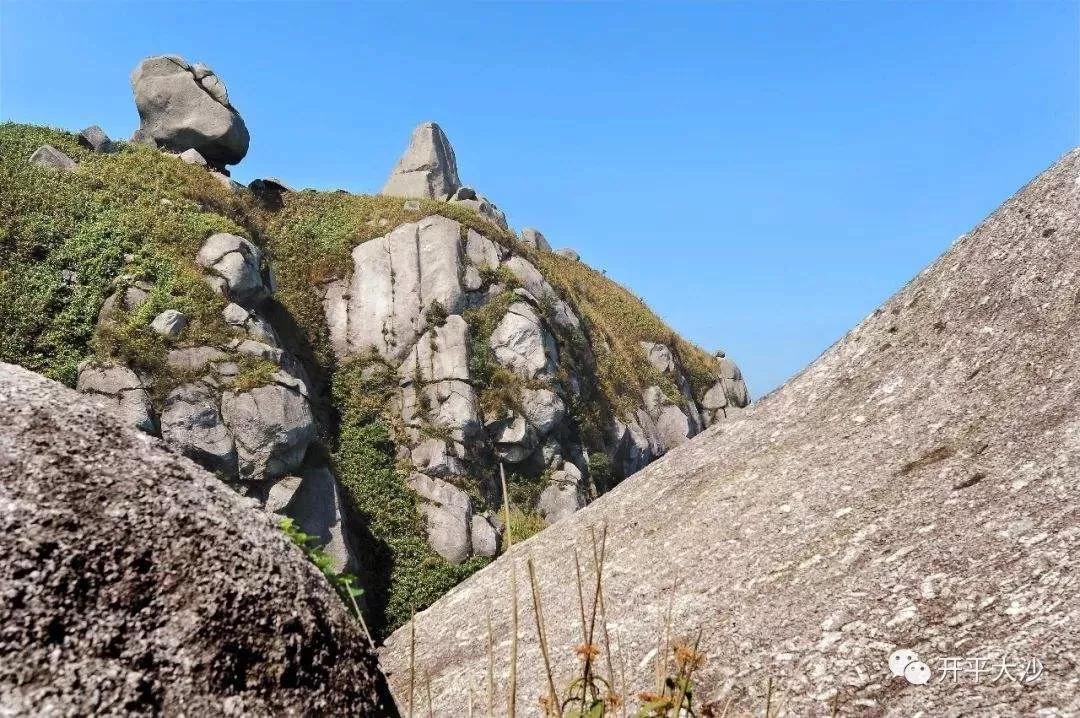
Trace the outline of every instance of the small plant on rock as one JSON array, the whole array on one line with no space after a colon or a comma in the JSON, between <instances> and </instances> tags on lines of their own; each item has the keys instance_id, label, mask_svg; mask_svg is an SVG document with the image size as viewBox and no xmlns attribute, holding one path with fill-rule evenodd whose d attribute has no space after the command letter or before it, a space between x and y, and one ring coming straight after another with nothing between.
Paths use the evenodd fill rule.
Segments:
<instances>
[{"instance_id":1,"label":"small plant on rock","mask_svg":"<svg viewBox=\"0 0 1080 718\"><path fill-rule=\"evenodd\" d=\"M326 579L339 595L345 604L361 624L369 642L373 642L365 622L357 599L363 595L363 589L359 588L357 577L347 572L339 572L334 568L332 557L317 545L317 537L302 531L290 517L283 517L279 523L279 527L292 542L302 549L307 557L323 574Z\"/></svg>"}]
</instances>

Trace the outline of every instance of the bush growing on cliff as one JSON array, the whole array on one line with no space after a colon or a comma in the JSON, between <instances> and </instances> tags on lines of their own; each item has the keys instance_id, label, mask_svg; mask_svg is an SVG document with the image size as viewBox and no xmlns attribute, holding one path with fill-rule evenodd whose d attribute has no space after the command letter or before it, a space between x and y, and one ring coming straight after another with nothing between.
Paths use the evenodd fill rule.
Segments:
<instances>
[{"instance_id":1,"label":"bush growing on cliff","mask_svg":"<svg viewBox=\"0 0 1080 718\"><path fill-rule=\"evenodd\" d=\"M191 332L210 330L215 321L220 324L221 299L209 292L192 262L200 243L213 232L244 232L230 217L240 217L242 208L206 172L146 147L124 146L115 154L101 155L82 149L68 132L8 123L0 125L0 303L0 360L19 364L73 386L78 363L91 353L98 311L121 275L157 283L144 313L160 308L160 299L191 314ZM105 353L144 364L151 372L163 370L159 349L144 324L131 323L100 339L96 346ZM52 144L80 163L74 172L57 172L28 163L29 155L42 144Z\"/></svg>"},{"instance_id":2,"label":"bush growing on cliff","mask_svg":"<svg viewBox=\"0 0 1080 718\"><path fill-rule=\"evenodd\" d=\"M408 474L395 460L393 441L401 436L400 420L385 409L397 379L390 365L339 365L331 349L322 304L324 283L349 276L353 247L429 215L440 214L462 223L463 238L471 228L532 261L565 299L574 303L583 328L558 336L563 359L555 383L568 400L583 443L600 462L609 418L627 407L626 397L652 381L670 389L644 358L638 340L668 341L671 331L629 292L579 263L532 250L463 205L424 199L407 209L400 198L308 191L288 192L273 206L260 204L251 193L227 189L208 172L151 148L121 143L117 152L99 155L81 148L69 132L5 123L0 126L0 307L0 360L19 364L74 385L79 362L91 356L118 361L150 376L152 397L158 407L176 383L200 378L194 371L184 376L168 366L167 352L178 343L153 334L147 324L162 309L178 309L190 318L181 343L225 346L234 331L221 318L225 300L208 286L193 257L212 233L227 232L249 238L265 251L278 281L274 301L263 307L290 351L300 357L315 386L311 395L351 511L360 516L371 552L368 601L384 629L396 626L485 562L482 558L451 567L427 546L415 496L404 484ZM505 291L466 316L472 352L470 371L485 412L520 411L521 387L538 388L495 363L487 340L516 296L517 278L506 266L481 270L484 285L500 284ZM509 483L518 519L510 527L518 539L543 527L533 505L542 485L511 473ZM143 305L96 330L98 311L111 292L138 283L150 294ZM74 172L56 172L29 164L29 155L42 144L52 144L80 163ZM233 388L248 389L270 381L275 368L264 360L244 359ZM676 349L696 388L711 359L690 345L676 342ZM477 488L491 477L489 466L463 486L480 509L492 498ZM615 483L602 464L589 465L602 491ZM446 314L435 307L426 319L437 324ZM434 427L422 427L424 436L442 436Z\"/></svg>"}]
</instances>

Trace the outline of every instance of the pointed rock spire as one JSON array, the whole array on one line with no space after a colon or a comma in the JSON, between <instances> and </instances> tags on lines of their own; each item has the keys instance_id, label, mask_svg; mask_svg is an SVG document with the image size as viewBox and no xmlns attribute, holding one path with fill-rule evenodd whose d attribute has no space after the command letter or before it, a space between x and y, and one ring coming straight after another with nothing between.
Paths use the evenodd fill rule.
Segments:
<instances>
[{"instance_id":1,"label":"pointed rock spire","mask_svg":"<svg viewBox=\"0 0 1080 718\"><path fill-rule=\"evenodd\" d=\"M446 199L461 186L454 152L446 135L436 123L428 122L420 125L414 130L408 147L395 166L382 190L382 194L416 199L427 198Z\"/></svg>"}]
</instances>

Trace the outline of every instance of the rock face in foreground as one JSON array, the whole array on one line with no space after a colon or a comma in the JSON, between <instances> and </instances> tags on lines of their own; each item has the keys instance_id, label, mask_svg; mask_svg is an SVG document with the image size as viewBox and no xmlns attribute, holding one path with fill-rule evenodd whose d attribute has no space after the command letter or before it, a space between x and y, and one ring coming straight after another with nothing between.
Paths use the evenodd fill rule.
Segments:
<instances>
[{"instance_id":1,"label":"rock face in foreground","mask_svg":"<svg viewBox=\"0 0 1080 718\"><path fill-rule=\"evenodd\" d=\"M1080 597L1071 568L1080 550L1080 312L1080 149L1037 178L787 385L737 416L672 451L578 513L516 548L522 613L519 701L530 707L545 691L524 563L535 555L552 651L564 667L580 637L572 548L589 557L588 528L607 525L606 607L617 645L616 665L627 665L630 697L653 686L653 650L671 600L675 634L693 636L703 623L707 661L700 675L699 701L733 702L737 710L763 710L767 680L774 679L774 703L794 715L829 715L837 694L843 715L1072 715L1080 712L1080 680L1074 657L1080 642ZM496 680L504 697L507 674L509 557L502 557L416 616L417 670L428 670L437 714L464 715L471 685L485 685L488 611L496 638ZM391 636L381 658L396 691L406 690L410 628L406 626ZM898 648L911 649L935 672L929 685L914 685L888 671L888 656ZM949 657L983 660L993 670L979 682L962 672L955 683L941 671ZM1003 655L1012 677L998 679Z\"/></svg>"},{"instance_id":2,"label":"rock face in foreground","mask_svg":"<svg viewBox=\"0 0 1080 718\"><path fill-rule=\"evenodd\" d=\"M380 676L368 643L319 573L263 514L192 463L163 450L157 440L124 426L89 399L21 368L0 363L0 526L5 537L0 553L0 715L110 715L138 713L209 715L351 714L386 715L379 703Z\"/></svg>"},{"instance_id":3,"label":"rock face in foreground","mask_svg":"<svg viewBox=\"0 0 1080 718\"><path fill-rule=\"evenodd\" d=\"M140 131L160 146L177 153L194 148L207 162L215 165L236 164L246 155L249 144L249 134L243 119L230 103L225 85L210 68L202 64L189 65L182 57L162 55L147 58L132 72L131 81L136 104L141 120Z\"/></svg>"}]
</instances>

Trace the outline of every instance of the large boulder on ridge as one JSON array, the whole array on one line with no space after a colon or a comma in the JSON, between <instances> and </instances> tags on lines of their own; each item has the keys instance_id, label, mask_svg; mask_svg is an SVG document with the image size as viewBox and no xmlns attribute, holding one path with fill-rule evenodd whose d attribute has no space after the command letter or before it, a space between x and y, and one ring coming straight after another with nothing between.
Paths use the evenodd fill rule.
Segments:
<instances>
[{"instance_id":1,"label":"large boulder on ridge","mask_svg":"<svg viewBox=\"0 0 1080 718\"><path fill-rule=\"evenodd\" d=\"M514 625L507 596L512 561L521 577L534 556L551 655L567 655L582 641L573 553L591 558L590 530L607 531L604 607L627 685L618 689L631 700L655 684L657 638L668 630L677 639L701 637L705 662L695 677L694 703L735 715L762 711L772 686L772 703L791 715L952 716L1080 715L1080 675L1075 666L1080 640L1080 596L1072 567L1080 553L1080 318L1077 307L1080 261L1080 149L1033 181L785 386L674 450L559 524L525 541L443 597L388 639L381 661L398 690L404 690L415 627L415 672L428 675L437 715L464 715L470 696L488 675L487 635L506 637ZM524 706L545 694L543 661L534 629L519 632L518 693ZM918 686L890 672L890 655L901 648L914 652L933 672L931 683ZM494 682L505 686L509 663L506 650L495 650ZM530 606L530 583L519 580L519 606ZM976 680L971 666L991 669ZM493 710L506 714L501 695Z\"/></svg>"},{"instance_id":2,"label":"large boulder on ridge","mask_svg":"<svg viewBox=\"0 0 1080 718\"><path fill-rule=\"evenodd\" d=\"M243 119L230 103L225 86L209 67L201 64L190 65L182 57L161 55L144 59L132 73L131 80L135 101L141 120L140 132L156 141L157 145L177 153L194 148L211 164L219 166L241 162L248 150L249 134Z\"/></svg>"},{"instance_id":3,"label":"large boulder on ridge","mask_svg":"<svg viewBox=\"0 0 1080 718\"><path fill-rule=\"evenodd\" d=\"M383 195L420 199L427 198L446 199L455 193L461 185L454 152L447 137L437 123L429 122L420 125L414 130L408 147L395 166L382 190Z\"/></svg>"},{"instance_id":4,"label":"large boulder on ridge","mask_svg":"<svg viewBox=\"0 0 1080 718\"><path fill-rule=\"evenodd\" d=\"M86 397L22 368L0 363L0 528L6 538L0 545L0 713L6 715L118 715L125 714L254 715L388 715L376 660L363 633L319 572L264 514L190 461L162 448L161 442L125 426Z\"/></svg>"}]
</instances>

